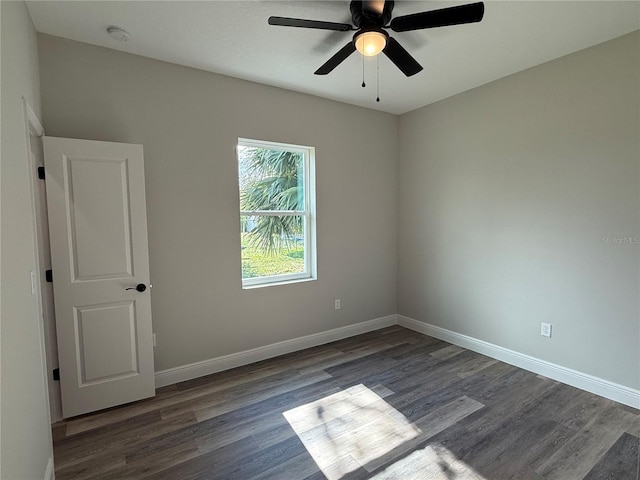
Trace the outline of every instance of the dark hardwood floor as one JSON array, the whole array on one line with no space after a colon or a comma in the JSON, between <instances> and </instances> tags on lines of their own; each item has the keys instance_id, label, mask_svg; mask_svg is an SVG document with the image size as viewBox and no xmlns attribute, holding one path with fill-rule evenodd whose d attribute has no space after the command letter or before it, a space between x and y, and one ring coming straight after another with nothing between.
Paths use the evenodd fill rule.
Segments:
<instances>
[{"instance_id":1,"label":"dark hardwood floor","mask_svg":"<svg viewBox=\"0 0 640 480\"><path fill-rule=\"evenodd\" d=\"M53 426L56 479L171 479L180 480L203 479L277 480L364 479L479 479L638 480L640 412L631 408L421 334L396 326L160 389L155 398L62 422Z\"/></svg>"}]
</instances>

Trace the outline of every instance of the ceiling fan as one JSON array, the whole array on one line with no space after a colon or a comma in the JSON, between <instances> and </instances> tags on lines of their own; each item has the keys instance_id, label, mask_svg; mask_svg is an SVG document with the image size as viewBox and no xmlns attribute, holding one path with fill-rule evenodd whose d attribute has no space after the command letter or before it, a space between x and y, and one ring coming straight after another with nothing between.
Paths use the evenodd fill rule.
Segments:
<instances>
[{"instance_id":1,"label":"ceiling fan","mask_svg":"<svg viewBox=\"0 0 640 480\"><path fill-rule=\"evenodd\" d=\"M269 25L296 27L340 31L349 31L356 30L352 40L343 47L323 65L314 72L317 75L326 75L332 71L356 50L365 56L374 56L382 52L408 77L419 73L424 68L394 39L384 29L390 29L396 32L400 32L478 22L482 20L484 13L484 4L480 2L401 16L391 19L394 1L390 0L366 0L364 1L350 1L350 8L353 24L340 23L273 16L268 19Z\"/></svg>"}]
</instances>

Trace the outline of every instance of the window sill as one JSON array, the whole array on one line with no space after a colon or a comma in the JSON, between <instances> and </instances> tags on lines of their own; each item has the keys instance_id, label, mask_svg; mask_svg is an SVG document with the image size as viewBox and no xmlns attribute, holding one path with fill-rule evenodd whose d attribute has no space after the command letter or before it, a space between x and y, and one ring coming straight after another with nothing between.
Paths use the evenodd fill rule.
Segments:
<instances>
[{"instance_id":1,"label":"window sill","mask_svg":"<svg viewBox=\"0 0 640 480\"><path fill-rule=\"evenodd\" d=\"M293 279L287 280L278 281L249 285L242 285L242 290L249 290L267 287L276 286L286 285L299 283L303 283L317 280L317 277L312 277L310 278Z\"/></svg>"}]
</instances>

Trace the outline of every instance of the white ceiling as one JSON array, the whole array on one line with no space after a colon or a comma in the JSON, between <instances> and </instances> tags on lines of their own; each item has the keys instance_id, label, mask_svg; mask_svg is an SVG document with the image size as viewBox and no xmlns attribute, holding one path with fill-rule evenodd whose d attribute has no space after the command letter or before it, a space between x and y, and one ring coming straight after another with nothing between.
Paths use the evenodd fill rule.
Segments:
<instances>
[{"instance_id":1,"label":"white ceiling","mask_svg":"<svg viewBox=\"0 0 640 480\"><path fill-rule=\"evenodd\" d=\"M381 103L376 103L376 58L364 59L366 88L362 88L363 57L355 53L327 76L317 76L312 73L352 38L353 32L337 32L297 28L269 26L266 19L271 15L350 23L349 1L235 1L29 1L28 6L36 29L41 32L183 65L397 114L409 111L525 69L608 40L640 28L640 1L486 1L484 19L479 23L400 33L389 32L425 67L423 71L408 79L382 54L379 59ZM473 2L458 1L397 1L393 12L396 16ZM109 37L105 29L112 24L126 29L133 37L126 44Z\"/></svg>"}]
</instances>

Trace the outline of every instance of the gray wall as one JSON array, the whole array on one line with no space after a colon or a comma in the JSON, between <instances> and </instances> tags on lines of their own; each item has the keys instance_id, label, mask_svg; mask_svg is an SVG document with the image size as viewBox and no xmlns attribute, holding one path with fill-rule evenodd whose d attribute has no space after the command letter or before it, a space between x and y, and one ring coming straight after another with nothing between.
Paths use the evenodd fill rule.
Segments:
<instances>
[{"instance_id":1,"label":"gray wall","mask_svg":"<svg viewBox=\"0 0 640 480\"><path fill-rule=\"evenodd\" d=\"M49 135L141 143L145 146L154 324L158 337L156 369L164 369L383 316L395 312L634 388L640 387L638 287L639 245L606 243L602 239L639 236L638 131L639 79L638 32L503 79L397 118L393 116L44 35L39 38L44 122ZM317 148L318 282L242 291L240 281L236 170L233 147L237 136L312 145ZM538 335L541 321L553 323L552 339ZM333 311L333 298L342 298L343 310Z\"/></svg>"},{"instance_id":2,"label":"gray wall","mask_svg":"<svg viewBox=\"0 0 640 480\"><path fill-rule=\"evenodd\" d=\"M640 32L634 33L500 80L402 116L399 125L399 253L398 310L400 314L637 389L640 385L639 248L640 70ZM554 324L551 340L540 336L540 321ZM605 243L620 237L635 237L634 243Z\"/></svg>"},{"instance_id":3,"label":"gray wall","mask_svg":"<svg viewBox=\"0 0 640 480\"><path fill-rule=\"evenodd\" d=\"M1 22L1 184L2 197L1 208L1 291L0 295L1 377L0 413L1 419L0 478L8 480L29 479L44 479L47 462L52 456L50 423L43 367L42 334L36 297L31 295L30 271L36 269L34 235L27 148L27 136L22 101L23 95L37 114L40 110L40 99L36 34L24 2L0 2Z\"/></svg>"},{"instance_id":4,"label":"gray wall","mask_svg":"<svg viewBox=\"0 0 640 480\"><path fill-rule=\"evenodd\" d=\"M154 329L157 334L156 369L161 370L396 313L397 120L395 116L58 38L41 34L39 38L43 118L47 135L144 144ZM234 147L238 137L315 146L316 150L318 281L242 291L241 282L237 170ZM333 298L342 298L342 309L335 312Z\"/></svg>"}]
</instances>

